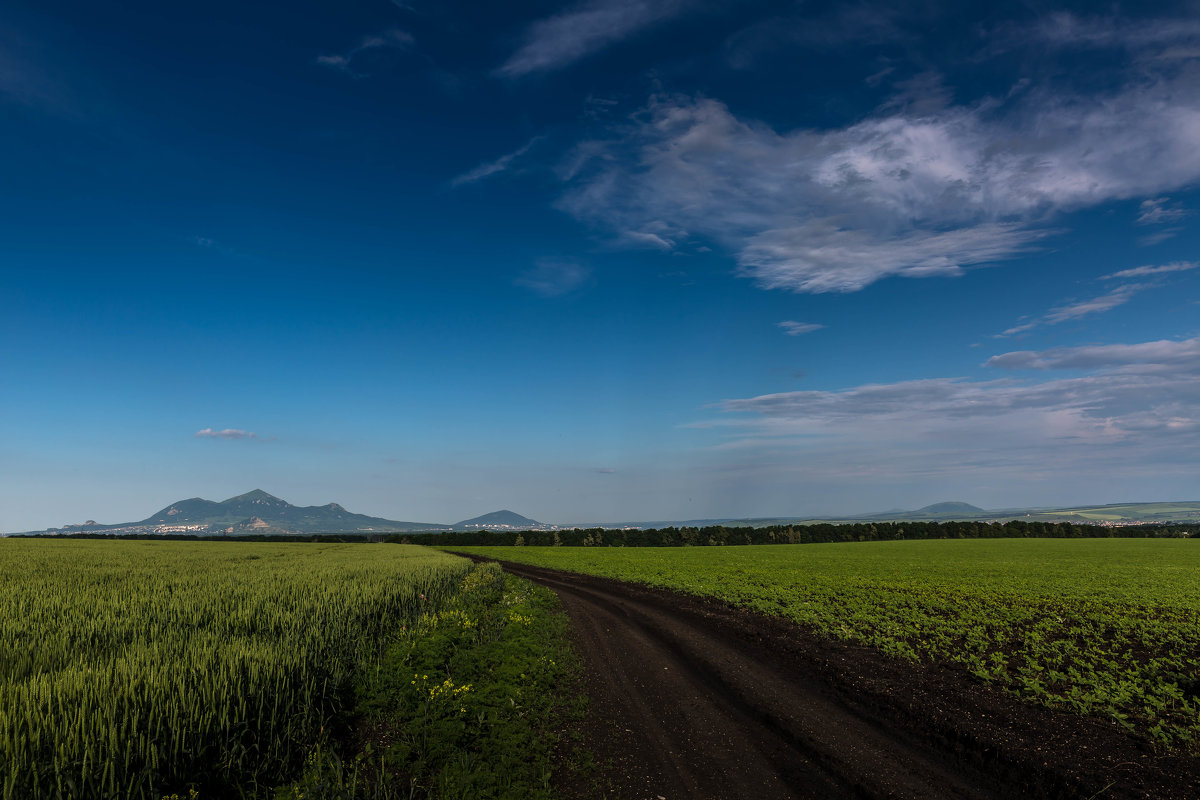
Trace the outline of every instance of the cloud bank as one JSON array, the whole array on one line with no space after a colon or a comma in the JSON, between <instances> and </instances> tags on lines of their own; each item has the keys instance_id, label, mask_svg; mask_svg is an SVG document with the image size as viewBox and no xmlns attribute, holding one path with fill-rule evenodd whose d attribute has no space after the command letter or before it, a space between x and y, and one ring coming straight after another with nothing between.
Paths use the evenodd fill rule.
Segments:
<instances>
[{"instance_id":1,"label":"cloud bank","mask_svg":"<svg viewBox=\"0 0 1200 800\"><path fill-rule=\"evenodd\" d=\"M951 476L968 469L1026 477L1060 469L1073 471L1125 469L1195 472L1194 448L1200 444L1200 339L1183 339L1004 353L989 359L987 366L1008 370L1080 370L1084 375L1039 381L1007 377L990 380L939 378L857 386L838 391L796 391L722 401L717 407L724 415L694 425L726 434L718 449L746 453L752 459L777 460L814 475L855 474L897 479L914 475Z\"/></svg>"}]
</instances>

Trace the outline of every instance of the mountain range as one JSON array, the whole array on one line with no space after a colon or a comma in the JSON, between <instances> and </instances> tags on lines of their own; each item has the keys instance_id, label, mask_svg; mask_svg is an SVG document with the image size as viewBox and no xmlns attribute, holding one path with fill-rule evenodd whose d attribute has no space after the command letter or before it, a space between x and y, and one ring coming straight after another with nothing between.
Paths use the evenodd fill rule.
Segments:
<instances>
[{"instance_id":1,"label":"mountain range","mask_svg":"<svg viewBox=\"0 0 1200 800\"><path fill-rule=\"evenodd\" d=\"M499 511L453 524L425 523L393 520L354 513L335 503L318 506L295 506L262 490L256 490L218 502L199 498L192 498L175 502L140 521L105 525L90 520L80 525L67 525L60 529L49 529L44 533L178 533L202 535L404 532L480 529L533 528L542 526L539 522L507 510Z\"/></svg>"},{"instance_id":2,"label":"mountain range","mask_svg":"<svg viewBox=\"0 0 1200 800\"><path fill-rule=\"evenodd\" d=\"M1032 521L1118 525L1200 521L1200 502L1133 503L1059 508L1016 508L988 510L963 502L940 502L913 510L894 510L842 517L767 517L584 523L555 526L542 523L506 509L450 524L399 521L353 513L335 502L320 506L297 507L264 491L256 490L219 502L196 498L178 501L141 521L106 525L93 521L25 534L71 534L76 533L213 535L418 532L477 530L527 530L561 528L623 528L702 527L712 525L762 527L772 525L829 523L863 523L893 521L959 521L1000 522L1016 519Z\"/></svg>"}]
</instances>

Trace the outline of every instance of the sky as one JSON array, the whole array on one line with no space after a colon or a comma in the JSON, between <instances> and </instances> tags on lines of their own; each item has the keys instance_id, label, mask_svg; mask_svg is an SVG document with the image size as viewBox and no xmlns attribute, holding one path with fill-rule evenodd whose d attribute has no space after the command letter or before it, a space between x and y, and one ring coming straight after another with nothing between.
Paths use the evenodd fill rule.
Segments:
<instances>
[{"instance_id":1,"label":"sky","mask_svg":"<svg viewBox=\"0 0 1200 800\"><path fill-rule=\"evenodd\" d=\"M137 520L181 498L224 499L258 487L300 506L338 502L350 510L399 520L450 523L504 507L548 523L852 514L956 500L989 508L1200 499L1200 4L727 1L693 0L467 3L445 0L261 3L9 3L0 10L0 531Z\"/></svg>"}]
</instances>

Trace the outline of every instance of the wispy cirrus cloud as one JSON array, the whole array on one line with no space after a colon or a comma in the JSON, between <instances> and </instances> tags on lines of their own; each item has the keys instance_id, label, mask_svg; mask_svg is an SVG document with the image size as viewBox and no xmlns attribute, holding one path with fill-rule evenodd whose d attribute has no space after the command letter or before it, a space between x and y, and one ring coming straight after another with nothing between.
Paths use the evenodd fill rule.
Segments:
<instances>
[{"instance_id":1,"label":"wispy cirrus cloud","mask_svg":"<svg viewBox=\"0 0 1200 800\"><path fill-rule=\"evenodd\" d=\"M1014 326L1002 332L998 337L1007 337L1026 332L1045 325L1053 325L1082 318L1087 316L1106 312L1125 304L1138 293L1153 286L1148 283L1133 283L1117 287L1104 294L1092 298L1068 303L1053 308L1041 316Z\"/></svg>"},{"instance_id":2,"label":"wispy cirrus cloud","mask_svg":"<svg viewBox=\"0 0 1200 800\"><path fill-rule=\"evenodd\" d=\"M1198 64L1175 58L1129 69L1105 92L1023 83L1019 91L956 105L935 74L906 85L900 95L865 118L840 128L783 130L736 114L718 100L699 96L658 95L631 120L612 127L610 135L585 140L563 160L561 208L626 240L653 225L670 230L673 249L695 241L715 241L733 253L743 274L765 288L802 292L852 292L888 277L954 276L973 265L998 262L1025 253L1056 232L1053 221L1060 214L1113 201L1146 198L1142 212L1148 221L1178 218L1162 196L1200 179L1200 82L1192 78Z\"/></svg>"},{"instance_id":3,"label":"wispy cirrus cloud","mask_svg":"<svg viewBox=\"0 0 1200 800\"><path fill-rule=\"evenodd\" d=\"M1200 337L1183 340L1161 340L1132 344L1097 345L1057 348L1041 351L1017 351L993 356L986 362L986 366L1007 369L1051 370L1056 369L1082 369L1115 371L1127 373L1145 373L1149 372L1190 374L1194 377L1200 376Z\"/></svg>"},{"instance_id":4,"label":"wispy cirrus cloud","mask_svg":"<svg viewBox=\"0 0 1200 800\"><path fill-rule=\"evenodd\" d=\"M1183 227L1177 224L1190 215L1190 211L1170 202L1168 197L1160 197L1145 200L1140 203L1136 223L1143 226L1158 226L1171 225L1144 236L1139 239L1140 244L1147 246L1154 245L1173 237L1182 231Z\"/></svg>"},{"instance_id":5,"label":"wispy cirrus cloud","mask_svg":"<svg viewBox=\"0 0 1200 800\"><path fill-rule=\"evenodd\" d=\"M410 34L400 29L389 29L379 33L365 36L354 46L344 52L318 56L315 61L319 65L338 71L356 78L366 77L379 66L381 60L386 60L395 53L409 50L415 45L415 38Z\"/></svg>"},{"instance_id":6,"label":"wispy cirrus cloud","mask_svg":"<svg viewBox=\"0 0 1200 800\"><path fill-rule=\"evenodd\" d=\"M777 323L777 326L783 330L788 336L797 336L825 328L825 325L816 323L806 323L788 320Z\"/></svg>"},{"instance_id":7,"label":"wispy cirrus cloud","mask_svg":"<svg viewBox=\"0 0 1200 800\"><path fill-rule=\"evenodd\" d=\"M548 298L564 296L584 287L590 281L591 271L586 265L572 259L545 258L537 261L534 266L517 277L514 283L539 295Z\"/></svg>"},{"instance_id":8,"label":"wispy cirrus cloud","mask_svg":"<svg viewBox=\"0 0 1200 800\"><path fill-rule=\"evenodd\" d=\"M1173 262L1163 265L1147 265L1123 270L1103 276L1103 279L1123 279L1149 277L1194 270L1200 267L1200 262L1181 262Z\"/></svg>"},{"instance_id":9,"label":"wispy cirrus cloud","mask_svg":"<svg viewBox=\"0 0 1200 800\"><path fill-rule=\"evenodd\" d=\"M1156 225L1176 222L1188 216L1189 212L1185 209L1175 206L1169 205L1169 198L1165 197L1143 200L1139 206L1139 210L1136 222L1141 225Z\"/></svg>"},{"instance_id":10,"label":"wispy cirrus cloud","mask_svg":"<svg viewBox=\"0 0 1200 800\"><path fill-rule=\"evenodd\" d=\"M59 107L63 104L62 91L44 71L20 56L11 48L0 47L0 97L11 99L24 104L55 108Z\"/></svg>"},{"instance_id":11,"label":"wispy cirrus cloud","mask_svg":"<svg viewBox=\"0 0 1200 800\"><path fill-rule=\"evenodd\" d=\"M825 8L796 4L792 12L757 20L732 34L726 42L724 49L727 60L736 70L753 68L762 56L786 48L796 48L826 50L842 47L849 43L874 44L911 38L904 26L904 14L913 10L898 5L837 3Z\"/></svg>"},{"instance_id":12,"label":"wispy cirrus cloud","mask_svg":"<svg viewBox=\"0 0 1200 800\"><path fill-rule=\"evenodd\" d=\"M1009 36L1027 42L1030 38L1052 46L1076 48L1123 48L1159 58L1191 57L1195 55L1192 45L1200 38L1200 21L1192 17L1164 17L1135 20L1113 14L1102 16L1084 16L1064 11L1044 15L1032 27L1009 30Z\"/></svg>"},{"instance_id":13,"label":"wispy cirrus cloud","mask_svg":"<svg viewBox=\"0 0 1200 800\"><path fill-rule=\"evenodd\" d=\"M536 145L546 137L539 135L532 138L519 148L491 161L485 162L468 171L457 176L450 181L450 185L454 187L475 183L497 174L511 170L516 162Z\"/></svg>"},{"instance_id":14,"label":"wispy cirrus cloud","mask_svg":"<svg viewBox=\"0 0 1200 800\"><path fill-rule=\"evenodd\" d=\"M497 76L517 78L533 73L551 71L565 67L614 43L638 33L656 24L678 16L695 4L694 0L592 0L576 5L560 13L538 21L531 26L521 46L496 71Z\"/></svg>"},{"instance_id":15,"label":"wispy cirrus cloud","mask_svg":"<svg viewBox=\"0 0 1200 800\"><path fill-rule=\"evenodd\" d=\"M198 431L194 434L194 438L201 438L227 440L255 439L259 438L256 433L244 430L227 428L221 430L217 430L210 428L205 428Z\"/></svg>"},{"instance_id":16,"label":"wispy cirrus cloud","mask_svg":"<svg viewBox=\"0 0 1200 800\"><path fill-rule=\"evenodd\" d=\"M1132 282L1119 285L1105 293L1091 298L1069 302L1051 309L1043 315L1031 319L1027 318L1018 324L998 334L997 338L1012 336L1046 325L1054 325L1113 310L1125 304L1138 294L1149 289L1159 288L1166 283L1166 276L1199 268L1200 262L1173 262L1162 265L1146 265L1119 271L1101 276L1100 280L1110 280L1149 279L1138 282Z\"/></svg>"}]
</instances>

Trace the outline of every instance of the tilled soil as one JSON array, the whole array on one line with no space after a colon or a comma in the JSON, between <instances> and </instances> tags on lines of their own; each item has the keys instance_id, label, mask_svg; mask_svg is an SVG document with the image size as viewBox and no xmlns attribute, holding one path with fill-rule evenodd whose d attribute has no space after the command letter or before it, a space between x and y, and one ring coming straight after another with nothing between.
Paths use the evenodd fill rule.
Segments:
<instances>
[{"instance_id":1,"label":"tilled soil","mask_svg":"<svg viewBox=\"0 0 1200 800\"><path fill-rule=\"evenodd\" d=\"M822 639L785 620L762 616L715 601L604 579L506 563L504 569L547 586L558 594L571 621L574 639L585 665L590 711L580 735L600 766L600 775L558 787L568 796L716 800L795 798L1043 798L1195 800L1200 797L1200 759L1159 753L1111 723L1041 708L972 681L965 672L946 665L905 663L856 645Z\"/></svg>"}]
</instances>

